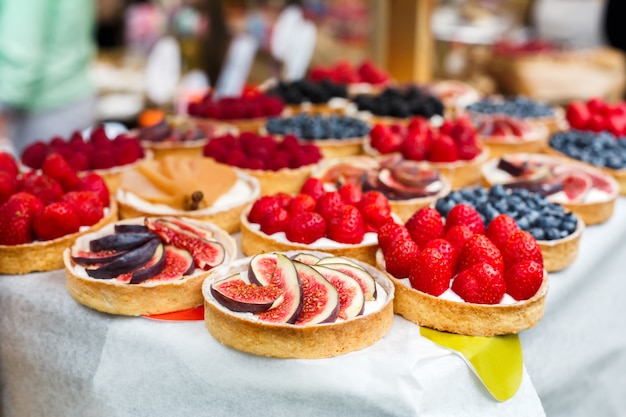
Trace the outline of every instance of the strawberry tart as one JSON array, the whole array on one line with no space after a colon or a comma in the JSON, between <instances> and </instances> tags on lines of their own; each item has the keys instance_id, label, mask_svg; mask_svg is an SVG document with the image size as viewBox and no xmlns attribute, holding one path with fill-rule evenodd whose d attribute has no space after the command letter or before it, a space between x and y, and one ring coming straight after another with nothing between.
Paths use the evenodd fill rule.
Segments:
<instances>
[{"instance_id":1,"label":"strawberry tart","mask_svg":"<svg viewBox=\"0 0 626 417\"><path fill-rule=\"evenodd\" d=\"M275 251L304 250L314 250L352 258L371 264L375 264L375 254L378 247L376 232L380 226L393 219L388 199L382 194L375 191L362 192L355 184L346 184L337 191L325 191L322 180L309 178L298 195L292 196L282 193L259 198L241 214L241 247L243 254L249 256L259 253Z\"/></svg>"},{"instance_id":2,"label":"strawberry tart","mask_svg":"<svg viewBox=\"0 0 626 417\"><path fill-rule=\"evenodd\" d=\"M182 216L213 223L230 233L239 230L239 216L247 205L259 196L259 184L256 179L227 165L220 164L208 158L198 157L180 157L171 156L156 160L148 160L140 162L135 169L125 172L122 178L122 186L116 194L121 219L148 216Z\"/></svg>"},{"instance_id":3,"label":"strawberry tart","mask_svg":"<svg viewBox=\"0 0 626 417\"><path fill-rule=\"evenodd\" d=\"M370 265L345 257L339 257L320 252L296 251L265 253L227 263L213 270L202 286L205 310L205 324L210 333L223 344L248 353L283 358L318 358L331 357L362 349L377 342L390 330L393 320L394 286L384 274Z\"/></svg>"},{"instance_id":4,"label":"strawberry tart","mask_svg":"<svg viewBox=\"0 0 626 417\"><path fill-rule=\"evenodd\" d=\"M447 194L450 190L450 184L437 170L421 162L407 160L393 155L388 157L376 158L364 155L332 159L321 162L312 172L311 176L322 180L326 191L336 191L346 184L353 184L357 186L363 191L377 191L385 195L389 201L392 212L405 222L419 208L433 204L439 198Z\"/></svg>"},{"instance_id":5,"label":"strawberry tart","mask_svg":"<svg viewBox=\"0 0 626 417\"><path fill-rule=\"evenodd\" d=\"M201 287L204 280L210 273L211 269L236 258L237 252L235 240L223 230L209 223L184 218L168 217L149 217L123 220L107 226L96 232L83 235L69 248L64 251L62 258L65 266L67 290L76 301L93 309L110 314L125 315L148 315L179 311L202 305L203 301Z\"/></svg>"},{"instance_id":6,"label":"strawberry tart","mask_svg":"<svg viewBox=\"0 0 626 417\"><path fill-rule=\"evenodd\" d=\"M42 164L42 170L19 173L17 161L8 153L0 153L0 274L25 274L30 272L56 270L63 267L62 254L79 236L96 230L117 219L117 205L110 198L108 189L104 181L98 174L90 173L80 178L61 155L55 153L46 156Z\"/></svg>"},{"instance_id":7,"label":"strawberry tart","mask_svg":"<svg viewBox=\"0 0 626 417\"><path fill-rule=\"evenodd\" d=\"M322 158L321 152L317 146L311 143L301 143L294 135L287 135L280 139L251 132L244 132L239 135L228 134L211 139L203 149L203 155L223 164L235 167L245 173L259 180L261 196L283 192L294 194L298 192L314 167Z\"/></svg>"},{"instance_id":8,"label":"strawberry tart","mask_svg":"<svg viewBox=\"0 0 626 417\"><path fill-rule=\"evenodd\" d=\"M390 125L378 123L370 131L369 140L364 143L364 150L366 154L377 157L396 154L407 160L423 162L424 165L437 170L444 176L451 185L452 189L456 189L476 183L480 180L480 166L487 160L489 153L487 147L483 146L477 138L476 132L470 121L465 118L447 120L438 128L433 127L426 119L420 117L412 118L407 127L401 124Z\"/></svg>"},{"instance_id":9,"label":"strawberry tart","mask_svg":"<svg viewBox=\"0 0 626 417\"><path fill-rule=\"evenodd\" d=\"M540 152L547 147L548 139L549 135L546 127L538 124L534 124L520 118L516 118L503 114L481 116L472 122L476 125L477 134L480 141L489 148L489 154L490 158L497 158L510 153L520 153L524 152L529 153Z\"/></svg>"},{"instance_id":10,"label":"strawberry tart","mask_svg":"<svg viewBox=\"0 0 626 417\"><path fill-rule=\"evenodd\" d=\"M394 311L408 320L425 327L466 335L486 337L516 333L535 326L543 316L548 286L548 278L539 246L531 234L518 228L514 220L506 215L499 215L486 229L477 212L468 210L464 207L450 214L445 221L435 208L426 207L416 212L405 224L388 223L379 230L380 249L377 255L377 266L386 272L395 286Z\"/></svg>"},{"instance_id":11,"label":"strawberry tart","mask_svg":"<svg viewBox=\"0 0 626 417\"><path fill-rule=\"evenodd\" d=\"M619 186L615 179L605 172L560 157L541 154L519 154L507 155L490 161L483 165L482 172L484 182L489 186L499 184L513 188L522 188L545 195L549 201L558 203L579 216L587 226L607 221L613 213L615 202L619 194Z\"/></svg>"}]
</instances>

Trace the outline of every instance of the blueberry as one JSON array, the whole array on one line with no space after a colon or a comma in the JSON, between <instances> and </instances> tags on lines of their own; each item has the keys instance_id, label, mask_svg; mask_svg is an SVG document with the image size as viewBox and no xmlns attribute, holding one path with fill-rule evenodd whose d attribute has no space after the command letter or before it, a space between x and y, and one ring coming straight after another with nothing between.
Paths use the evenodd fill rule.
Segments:
<instances>
[{"instance_id":1,"label":"blueberry","mask_svg":"<svg viewBox=\"0 0 626 417\"><path fill-rule=\"evenodd\" d=\"M533 236L536 240L545 240L545 234L543 229L538 227L535 227L528 230Z\"/></svg>"},{"instance_id":2,"label":"blueberry","mask_svg":"<svg viewBox=\"0 0 626 417\"><path fill-rule=\"evenodd\" d=\"M545 229L545 240L555 240L560 238L560 234L558 229L555 228Z\"/></svg>"},{"instance_id":3,"label":"blueberry","mask_svg":"<svg viewBox=\"0 0 626 417\"><path fill-rule=\"evenodd\" d=\"M515 221L517 222L519 228L522 230L527 230L530 228L531 224L528 219L527 217L521 217Z\"/></svg>"},{"instance_id":4,"label":"blueberry","mask_svg":"<svg viewBox=\"0 0 626 417\"><path fill-rule=\"evenodd\" d=\"M499 197L503 197L508 195L506 188L502 185L498 184L491 188L490 193L489 191L490 196Z\"/></svg>"}]
</instances>

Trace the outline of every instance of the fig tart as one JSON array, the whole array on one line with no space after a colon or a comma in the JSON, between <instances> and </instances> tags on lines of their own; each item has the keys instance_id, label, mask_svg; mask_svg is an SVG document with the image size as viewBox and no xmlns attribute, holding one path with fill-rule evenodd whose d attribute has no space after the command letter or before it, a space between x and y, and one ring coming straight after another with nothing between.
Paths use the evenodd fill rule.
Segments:
<instances>
[{"instance_id":1,"label":"fig tart","mask_svg":"<svg viewBox=\"0 0 626 417\"><path fill-rule=\"evenodd\" d=\"M370 265L345 257L338 257L321 252L296 251L265 253L227 263L213 270L203 284L205 324L209 332L220 342L235 349L254 354L282 358L318 358L331 357L362 349L377 342L389 331L393 320L394 286L383 273Z\"/></svg>"},{"instance_id":2,"label":"fig tart","mask_svg":"<svg viewBox=\"0 0 626 417\"><path fill-rule=\"evenodd\" d=\"M62 254L65 267L67 290L76 301L95 310L116 315L148 315L179 311L202 305L203 301L201 285L212 269L237 257L237 248L234 239L223 230L212 224L185 218L171 217L148 217L123 220L107 226L97 232L84 235L77 239L75 243Z\"/></svg>"},{"instance_id":3,"label":"fig tart","mask_svg":"<svg viewBox=\"0 0 626 417\"><path fill-rule=\"evenodd\" d=\"M259 184L257 180L233 168L204 157L181 157L170 156L157 160L143 161L133 170L125 172L122 178L122 186L117 193L120 217L121 219L145 216L182 216L213 223L230 233L239 230L239 218L241 213L248 204L259 196Z\"/></svg>"}]
</instances>

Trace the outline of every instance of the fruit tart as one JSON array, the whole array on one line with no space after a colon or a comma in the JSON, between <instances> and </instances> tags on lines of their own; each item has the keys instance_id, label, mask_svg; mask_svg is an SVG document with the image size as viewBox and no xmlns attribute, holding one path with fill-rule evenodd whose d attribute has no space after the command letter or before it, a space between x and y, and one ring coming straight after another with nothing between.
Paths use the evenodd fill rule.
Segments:
<instances>
[{"instance_id":1,"label":"fruit tart","mask_svg":"<svg viewBox=\"0 0 626 417\"><path fill-rule=\"evenodd\" d=\"M348 184L356 185L361 191L378 191L387 197L392 211L400 220L405 221L420 208L433 204L439 198L447 194L450 190L450 184L437 170L421 162L407 160L394 155L377 159L366 155L351 156L323 161L312 171L311 176L323 180L325 191L336 191Z\"/></svg>"},{"instance_id":2,"label":"fruit tart","mask_svg":"<svg viewBox=\"0 0 626 417\"><path fill-rule=\"evenodd\" d=\"M217 163L211 159L202 157L181 157L170 156L157 160L146 160L138 164L135 169L125 172L122 177L122 185L116 194L121 219L148 216L182 216L213 223L230 233L238 231L240 214L248 204L259 196L259 184L256 179L227 165Z\"/></svg>"},{"instance_id":3,"label":"fruit tart","mask_svg":"<svg viewBox=\"0 0 626 417\"><path fill-rule=\"evenodd\" d=\"M488 159L489 150L478 141L475 129L466 117L453 120L447 120L438 128L433 127L428 120L420 117L412 118L407 127L401 124L390 125L379 123L374 125L364 146L364 152L368 155L377 157L389 155L400 155L407 160L422 162L426 165L439 171L451 185L452 189L456 189L476 183L480 180L480 166Z\"/></svg>"},{"instance_id":4,"label":"fruit tart","mask_svg":"<svg viewBox=\"0 0 626 417\"><path fill-rule=\"evenodd\" d=\"M381 225L392 219L391 209L387 198L381 193L374 191L363 192L357 187L348 184L337 191L325 191L321 179L309 178L298 195L293 196L283 193L260 197L241 214L241 248L244 255L249 256L254 254L275 251L304 250L318 250L338 256L346 256L374 265L377 246L376 232Z\"/></svg>"},{"instance_id":5,"label":"fruit tart","mask_svg":"<svg viewBox=\"0 0 626 417\"><path fill-rule=\"evenodd\" d=\"M308 75L310 79L316 82L327 80L337 83L346 85L348 90L348 95L352 97L361 94L379 94L392 83L390 75L383 69L377 66L371 60L365 60L355 67L350 61L343 60L329 67L317 66L312 67Z\"/></svg>"},{"instance_id":6,"label":"fruit tart","mask_svg":"<svg viewBox=\"0 0 626 417\"><path fill-rule=\"evenodd\" d=\"M46 156L40 171L19 172L17 162L9 153L0 153L0 274L25 274L30 272L56 270L63 267L62 254L79 236L98 229L110 222L117 220L117 206L111 198L104 180L98 175L92 172L80 178L61 155L55 153Z\"/></svg>"},{"instance_id":7,"label":"fruit tart","mask_svg":"<svg viewBox=\"0 0 626 417\"><path fill-rule=\"evenodd\" d=\"M345 257L339 257L320 252L294 251L264 253L225 264L214 269L203 285L206 327L217 340L230 347L253 354L283 358L318 358L331 357L362 349L377 342L389 331L393 320L394 286L384 274L370 265Z\"/></svg>"},{"instance_id":8,"label":"fruit tart","mask_svg":"<svg viewBox=\"0 0 626 417\"><path fill-rule=\"evenodd\" d=\"M595 97L584 102L577 100L568 103L565 109L565 117L571 129L584 130L595 132L608 131L618 137L626 135L626 102L622 100L616 103L609 103L600 97Z\"/></svg>"},{"instance_id":9,"label":"fruit tart","mask_svg":"<svg viewBox=\"0 0 626 417\"><path fill-rule=\"evenodd\" d=\"M319 81L319 82L307 79L292 81L279 81L273 80L266 85L268 95L278 97L285 103L288 110L292 113L299 113L301 112L318 114L342 114L349 104L348 95L348 91L345 85L326 80Z\"/></svg>"},{"instance_id":10,"label":"fruit tart","mask_svg":"<svg viewBox=\"0 0 626 417\"><path fill-rule=\"evenodd\" d=\"M389 223L379 230L380 249L377 255L377 266L386 272L395 286L394 311L418 325L458 334L489 337L497 335L514 334L534 326L540 321L543 315L548 286L548 274L544 267L540 248L531 234L518 228L514 220L506 215L497 216L486 229L477 212L465 209L456 214L452 212L444 222L438 211L431 207L426 207L416 212L405 224Z\"/></svg>"},{"instance_id":11,"label":"fruit tart","mask_svg":"<svg viewBox=\"0 0 626 417\"><path fill-rule=\"evenodd\" d=\"M615 202L619 194L619 186L613 177L602 171L561 157L542 154L525 154L521 153L506 155L483 164L482 173L484 182L489 186L501 184L508 188L522 188L545 195L549 201L557 203L576 214L588 225L601 223L609 219L613 213Z\"/></svg>"},{"instance_id":12,"label":"fruit tart","mask_svg":"<svg viewBox=\"0 0 626 417\"><path fill-rule=\"evenodd\" d=\"M26 147L22 153L21 158L22 165L28 169L41 169L44 160L47 155L54 153L62 155L74 170L81 174L93 172L101 176L112 194L119 188L121 175L125 171L133 168L139 161L152 158L151 153L144 151L138 139L127 134L121 134L115 137L110 137L101 125L92 130L88 137L80 132L74 132L70 138L54 137L48 142L38 141Z\"/></svg>"},{"instance_id":13,"label":"fruit tart","mask_svg":"<svg viewBox=\"0 0 626 417\"><path fill-rule=\"evenodd\" d=\"M237 250L235 240L223 230L212 224L179 217L149 217L123 220L106 226L97 232L84 235L77 239L74 245L63 253L68 293L78 302L93 309L110 314L125 315L150 315L179 311L202 305L203 301L201 286L211 269L236 258Z\"/></svg>"},{"instance_id":14,"label":"fruit tart","mask_svg":"<svg viewBox=\"0 0 626 417\"><path fill-rule=\"evenodd\" d=\"M499 214L506 214L515 220L519 228L530 233L537 241L543 257L543 265L548 272L554 272L564 269L575 261L578 255L580 238L586 225L579 217L559 204L550 202L544 195L520 188L507 188L500 184L488 189L481 187L467 188L450 193L436 202L435 207L448 224L452 213L456 217L462 217L462 213L475 210L486 228Z\"/></svg>"},{"instance_id":15,"label":"fruit tart","mask_svg":"<svg viewBox=\"0 0 626 417\"><path fill-rule=\"evenodd\" d=\"M503 114L488 115L480 116L472 122L475 124L477 133L479 140L489 148L489 154L490 158L497 158L512 153L520 153L524 152L529 153L540 152L546 148L549 136L548 130L545 126L531 123L523 119L513 117Z\"/></svg>"},{"instance_id":16,"label":"fruit tart","mask_svg":"<svg viewBox=\"0 0 626 417\"><path fill-rule=\"evenodd\" d=\"M599 132L574 130L559 132L550 137L549 146L546 150L547 153L554 154L572 159L600 169L606 172L615 178L620 187L620 194L626 195L626 140L622 137L617 137L606 131Z\"/></svg>"},{"instance_id":17,"label":"fruit tart","mask_svg":"<svg viewBox=\"0 0 626 417\"><path fill-rule=\"evenodd\" d=\"M455 117L463 112L467 106L477 101L481 98L481 93L476 89L467 83L457 80L442 80L433 83L428 86L429 91L443 103L444 107L444 115L447 117Z\"/></svg>"},{"instance_id":18,"label":"fruit tart","mask_svg":"<svg viewBox=\"0 0 626 417\"><path fill-rule=\"evenodd\" d=\"M261 196L283 192L294 194L298 192L314 167L322 157L321 152L315 144L309 143L302 143L293 135L287 135L279 139L268 135L263 136L252 132L243 132L239 135L228 134L216 137L210 140L203 149L203 155L223 164L235 167L245 173L257 179L260 184Z\"/></svg>"},{"instance_id":19,"label":"fruit tart","mask_svg":"<svg viewBox=\"0 0 626 417\"><path fill-rule=\"evenodd\" d=\"M315 144L321 151L324 158L332 158L361 154L363 142L370 130L370 126L362 120L354 117L300 113L295 116L269 119L265 127L268 133L274 135L294 135L302 141Z\"/></svg>"}]
</instances>

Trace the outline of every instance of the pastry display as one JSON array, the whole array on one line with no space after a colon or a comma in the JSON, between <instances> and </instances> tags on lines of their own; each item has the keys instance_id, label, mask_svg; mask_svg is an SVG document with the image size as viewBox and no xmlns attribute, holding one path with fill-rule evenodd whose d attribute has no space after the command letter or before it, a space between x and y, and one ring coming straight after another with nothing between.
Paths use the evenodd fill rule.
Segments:
<instances>
[{"instance_id":1,"label":"pastry display","mask_svg":"<svg viewBox=\"0 0 626 417\"><path fill-rule=\"evenodd\" d=\"M436 202L435 207L443 217L447 217L454 207L460 204L475 208L486 228L499 214L506 214L513 218L521 230L527 231L537 240L543 256L543 265L548 272L555 272L563 269L572 264L578 256L579 244L581 236L585 226L583 221L575 214L568 210L564 209L562 205L550 202L544 195L521 188L507 188L502 185L495 185L489 190L483 187L468 188L452 192Z\"/></svg>"},{"instance_id":2,"label":"pastry display","mask_svg":"<svg viewBox=\"0 0 626 417\"><path fill-rule=\"evenodd\" d=\"M148 315L179 311L201 305L203 301L201 285L212 269L237 257L236 241L224 231L212 224L179 217L149 217L123 220L107 226L96 232L83 235L70 247L66 249L62 258L65 265L67 290L76 301L93 309L111 314L124 315Z\"/></svg>"},{"instance_id":3,"label":"pastry display","mask_svg":"<svg viewBox=\"0 0 626 417\"><path fill-rule=\"evenodd\" d=\"M301 113L294 116L269 119L265 127L267 132L273 135L294 135L303 141L309 141L319 147L324 157L329 158L357 155L361 153L363 143L370 130L370 126L360 119L346 116L312 114Z\"/></svg>"},{"instance_id":4,"label":"pastry display","mask_svg":"<svg viewBox=\"0 0 626 417\"><path fill-rule=\"evenodd\" d=\"M386 271L395 286L394 311L418 325L454 333L475 336L491 336L517 333L535 325L542 319L548 287L548 275L543 265L541 250L531 234L518 228L514 220L507 215L500 215L485 227L477 211L465 204L454 206L445 220L432 206L420 209L404 224L390 223L382 227L379 233L381 250L377 254L377 267Z\"/></svg>"},{"instance_id":5,"label":"pastry display","mask_svg":"<svg viewBox=\"0 0 626 417\"><path fill-rule=\"evenodd\" d=\"M298 195L290 196L284 193L261 197L241 214L241 248L244 255L249 256L270 251L311 250L323 251L338 256L348 256L374 265L377 246L377 229L392 219L391 209L387 197L376 191L363 192L352 184L346 184L337 191L325 191L322 180L311 178L306 181Z\"/></svg>"},{"instance_id":6,"label":"pastry display","mask_svg":"<svg viewBox=\"0 0 626 417\"><path fill-rule=\"evenodd\" d=\"M529 153L536 152L540 152L547 147L549 135L548 130L545 126L531 123L523 119L513 117L503 114L494 114L481 116L472 122L475 124L477 133L479 140L489 148L489 154L490 158L495 158L512 153L519 153L524 152Z\"/></svg>"},{"instance_id":7,"label":"pastry display","mask_svg":"<svg viewBox=\"0 0 626 417\"><path fill-rule=\"evenodd\" d=\"M98 126L86 137L80 132L74 132L70 138L54 137L48 142L40 141L35 142L25 148L21 156L21 164L30 169L40 169L46 156L53 153L57 153L63 156L70 166L79 173L94 172L101 176L105 181L111 193L115 192L120 184L120 175L126 170L130 169L141 160L148 159L152 156L144 151L138 139L125 134L121 134L115 137L109 137L103 126Z\"/></svg>"},{"instance_id":8,"label":"pastry display","mask_svg":"<svg viewBox=\"0 0 626 417\"><path fill-rule=\"evenodd\" d=\"M122 185L116 194L121 219L148 216L181 216L213 223L230 233L239 230L239 218L241 213L248 204L259 196L260 188L257 180L228 166L203 157L180 157L171 156L156 160L149 160L140 162L135 169L125 172L122 177Z\"/></svg>"},{"instance_id":9,"label":"pastry display","mask_svg":"<svg viewBox=\"0 0 626 417\"><path fill-rule=\"evenodd\" d=\"M41 170L22 173L18 171L17 161L8 153L0 153L0 274L25 274L30 272L55 270L63 268L62 255L64 249L68 247L80 236L98 229L110 222L117 220L117 205L110 198L108 189L104 181L99 175L92 172L80 178L61 155L54 153L45 157Z\"/></svg>"},{"instance_id":10,"label":"pastry display","mask_svg":"<svg viewBox=\"0 0 626 417\"><path fill-rule=\"evenodd\" d=\"M315 81L308 79L302 79L290 82L281 80L268 85L267 94L271 96L276 96L286 103L287 108L293 113L298 113L302 112L328 114L333 113L340 114L344 112L349 103L348 96L348 91L345 85L337 83L327 80Z\"/></svg>"},{"instance_id":11,"label":"pastry display","mask_svg":"<svg viewBox=\"0 0 626 417\"><path fill-rule=\"evenodd\" d=\"M311 176L323 180L325 191L336 191L346 184L354 184L364 191L377 191L386 196L392 211L404 222L420 208L434 203L436 199L445 195L450 191L450 184L437 170L423 163L404 159L396 155L377 159L366 155L358 155L353 157L338 158L324 161L312 171Z\"/></svg>"},{"instance_id":12,"label":"pastry display","mask_svg":"<svg viewBox=\"0 0 626 417\"><path fill-rule=\"evenodd\" d=\"M614 209L615 202L619 194L619 184L608 174L600 170L560 157L541 154L519 154L505 155L500 158L491 160L483 165L482 172L484 182L489 186L501 184L508 188L522 188L545 195L549 201L560 204L580 217L587 226L604 222L610 218Z\"/></svg>"},{"instance_id":13,"label":"pastry display","mask_svg":"<svg viewBox=\"0 0 626 417\"><path fill-rule=\"evenodd\" d=\"M422 161L427 165L439 171L450 183L454 190L480 181L480 167L488 156L488 149L478 141L475 129L469 120L462 118L447 120L438 128L433 127L426 119L419 117L414 117L407 126L400 124L387 125L381 123L374 125L370 133L370 140L364 144L364 150L366 154L374 156L400 154L405 159L415 161Z\"/></svg>"},{"instance_id":14,"label":"pastry display","mask_svg":"<svg viewBox=\"0 0 626 417\"><path fill-rule=\"evenodd\" d=\"M244 132L237 136L230 134L216 137L210 140L202 150L204 156L211 158L220 163L236 167L259 181L262 195L274 194L280 192L294 194L298 192L309 175L313 167L321 160L322 156L320 149L313 143L300 142L294 135L287 135L279 139L268 135L264 136L250 132Z\"/></svg>"},{"instance_id":15,"label":"pastry display","mask_svg":"<svg viewBox=\"0 0 626 417\"><path fill-rule=\"evenodd\" d=\"M372 123L384 122L385 123L403 123L408 121L411 117L420 116L429 119L435 116L443 116L444 110L444 105L438 98L430 94L426 89L415 86L408 86L403 88L389 87L377 95L359 95L352 99L359 111L370 113Z\"/></svg>"},{"instance_id":16,"label":"pastry display","mask_svg":"<svg viewBox=\"0 0 626 417\"><path fill-rule=\"evenodd\" d=\"M346 85L350 96L361 94L375 94L379 93L391 83L391 77L385 70L375 65L372 61L366 60L356 66L346 60L337 62L334 66L326 67L318 65L311 68L308 77L312 80L318 82L325 80L329 80L333 82Z\"/></svg>"},{"instance_id":17,"label":"pastry display","mask_svg":"<svg viewBox=\"0 0 626 417\"><path fill-rule=\"evenodd\" d=\"M203 285L205 312L205 324L210 333L223 344L248 353L284 358L319 358L336 356L361 349L375 343L390 330L393 319L394 287L381 271L357 260L311 251L296 252L269 252L234 261L214 269Z\"/></svg>"}]
</instances>

